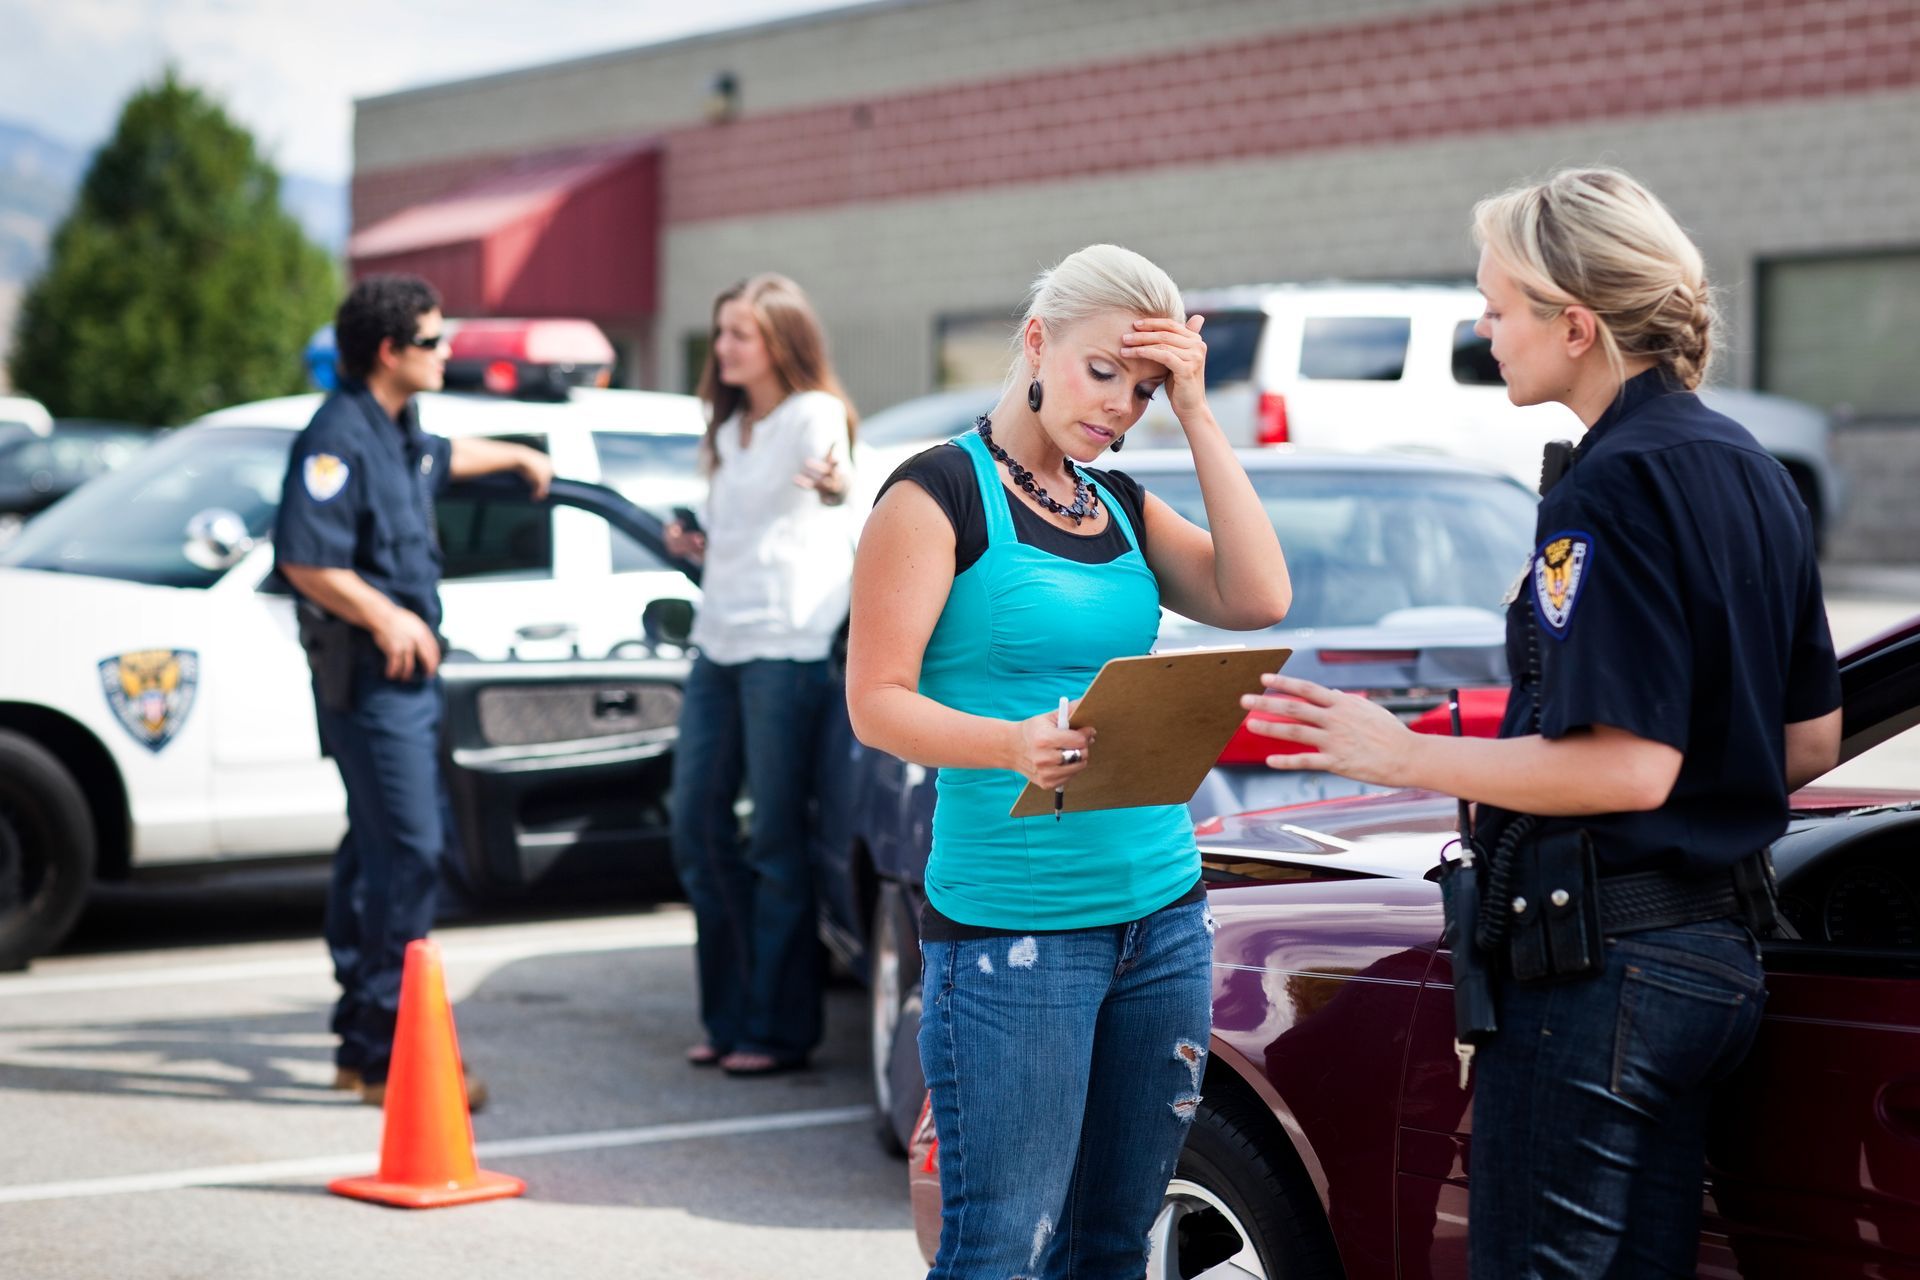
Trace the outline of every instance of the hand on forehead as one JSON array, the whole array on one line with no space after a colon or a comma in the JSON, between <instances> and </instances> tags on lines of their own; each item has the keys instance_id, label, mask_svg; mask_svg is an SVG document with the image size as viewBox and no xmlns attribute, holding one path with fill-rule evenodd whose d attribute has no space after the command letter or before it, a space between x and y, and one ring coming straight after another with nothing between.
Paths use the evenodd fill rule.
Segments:
<instances>
[{"instance_id":1,"label":"hand on forehead","mask_svg":"<svg viewBox=\"0 0 1920 1280\"><path fill-rule=\"evenodd\" d=\"M1122 369L1132 379L1143 381L1165 378L1169 371L1161 362L1132 355L1123 341L1127 334L1139 332L1135 322L1145 320L1170 332L1187 329L1181 322L1164 317L1148 317L1129 312L1116 311L1096 314L1059 330L1049 330L1048 338L1061 349L1054 354L1076 359L1100 358Z\"/></svg>"}]
</instances>

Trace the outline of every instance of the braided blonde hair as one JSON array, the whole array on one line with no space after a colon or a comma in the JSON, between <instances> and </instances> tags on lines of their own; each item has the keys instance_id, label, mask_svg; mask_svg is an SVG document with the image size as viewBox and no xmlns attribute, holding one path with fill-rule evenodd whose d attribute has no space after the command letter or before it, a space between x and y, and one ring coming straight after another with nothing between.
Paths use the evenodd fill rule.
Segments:
<instances>
[{"instance_id":1,"label":"braided blonde hair","mask_svg":"<svg viewBox=\"0 0 1920 1280\"><path fill-rule=\"evenodd\" d=\"M1652 357L1691 390L1704 380L1713 356L1717 313L1700 251L1660 200L1630 176L1613 168L1564 169L1542 182L1521 186L1478 202L1473 215L1474 243L1496 257L1530 301L1538 319L1551 319L1575 304L1588 308L1600 319L1599 341L1612 367L1624 378L1624 361L1631 357Z\"/></svg>"}]
</instances>

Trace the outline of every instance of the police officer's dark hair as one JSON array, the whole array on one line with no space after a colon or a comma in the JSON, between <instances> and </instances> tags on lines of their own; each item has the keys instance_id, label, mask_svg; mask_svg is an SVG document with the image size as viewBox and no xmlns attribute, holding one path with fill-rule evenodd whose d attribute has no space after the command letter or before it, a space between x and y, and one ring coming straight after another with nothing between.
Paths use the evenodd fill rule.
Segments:
<instances>
[{"instance_id":1,"label":"police officer's dark hair","mask_svg":"<svg viewBox=\"0 0 1920 1280\"><path fill-rule=\"evenodd\" d=\"M1524 185L1481 201L1474 210L1474 241L1498 259L1530 301L1536 317L1550 320L1574 304L1588 308L1599 321L1599 343L1617 372L1627 357L1652 357L1690 389L1700 385L1712 360L1717 313L1700 251L1663 203L1630 175L1612 168L1564 169L1541 182Z\"/></svg>"},{"instance_id":2,"label":"police officer's dark hair","mask_svg":"<svg viewBox=\"0 0 1920 1280\"><path fill-rule=\"evenodd\" d=\"M417 336L419 316L442 306L439 294L428 282L414 275L385 274L368 276L358 281L339 307L334 324L338 363L348 378L365 379L372 372L382 340L405 343Z\"/></svg>"}]
</instances>

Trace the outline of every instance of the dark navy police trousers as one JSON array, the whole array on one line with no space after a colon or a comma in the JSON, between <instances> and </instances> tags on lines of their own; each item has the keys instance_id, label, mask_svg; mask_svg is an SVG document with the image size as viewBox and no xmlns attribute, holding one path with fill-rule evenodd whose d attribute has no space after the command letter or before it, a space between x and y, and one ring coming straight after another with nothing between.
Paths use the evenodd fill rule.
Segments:
<instances>
[{"instance_id":1,"label":"dark navy police trousers","mask_svg":"<svg viewBox=\"0 0 1920 1280\"><path fill-rule=\"evenodd\" d=\"M1605 972L1593 978L1545 986L1504 985L1499 996L1500 1031L1476 1059L1470 1166L1469 1250L1475 1280L1582 1280L1694 1276L1702 1198L1705 1133L1712 1087L1740 1064L1757 1032L1765 997L1758 944L1747 928L1729 920L1627 934L1607 940Z\"/></svg>"},{"instance_id":2,"label":"dark navy police trousers","mask_svg":"<svg viewBox=\"0 0 1920 1280\"><path fill-rule=\"evenodd\" d=\"M386 1080L395 1029L405 949L409 942L426 936L432 923L446 832L438 757L444 695L439 680L392 681L362 663L357 668L354 707L346 712L318 709L320 739L339 767L348 802L348 830L334 858L324 929L341 993L330 1025L341 1041L335 1062L360 1071L369 1083Z\"/></svg>"}]
</instances>

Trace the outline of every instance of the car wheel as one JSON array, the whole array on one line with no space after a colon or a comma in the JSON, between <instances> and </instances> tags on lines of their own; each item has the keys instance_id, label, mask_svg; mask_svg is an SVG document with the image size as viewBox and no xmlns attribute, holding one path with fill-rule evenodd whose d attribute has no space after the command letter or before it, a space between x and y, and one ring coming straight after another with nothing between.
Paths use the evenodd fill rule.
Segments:
<instances>
[{"instance_id":1,"label":"car wheel","mask_svg":"<svg viewBox=\"0 0 1920 1280\"><path fill-rule=\"evenodd\" d=\"M876 900L868 945L870 1009L870 1062L876 1113L876 1134L884 1149L895 1155L905 1155L907 1134L896 1117L900 1101L895 1060L900 1044L903 1018L919 980L918 954L904 893L896 883L882 881Z\"/></svg>"},{"instance_id":2,"label":"car wheel","mask_svg":"<svg viewBox=\"0 0 1920 1280\"><path fill-rule=\"evenodd\" d=\"M96 857L95 831L85 796L59 760L25 736L0 729L0 969L17 969L59 944L78 918L93 879Z\"/></svg>"},{"instance_id":3,"label":"car wheel","mask_svg":"<svg viewBox=\"0 0 1920 1280\"><path fill-rule=\"evenodd\" d=\"M1224 1102L1204 1101L1197 1113L1161 1209L1150 1232L1148 1280L1332 1280L1342 1272L1321 1215L1319 1203L1303 1172L1284 1156L1271 1155L1266 1147L1268 1124L1243 1100L1231 1097Z\"/></svg>"}]
</instances>

